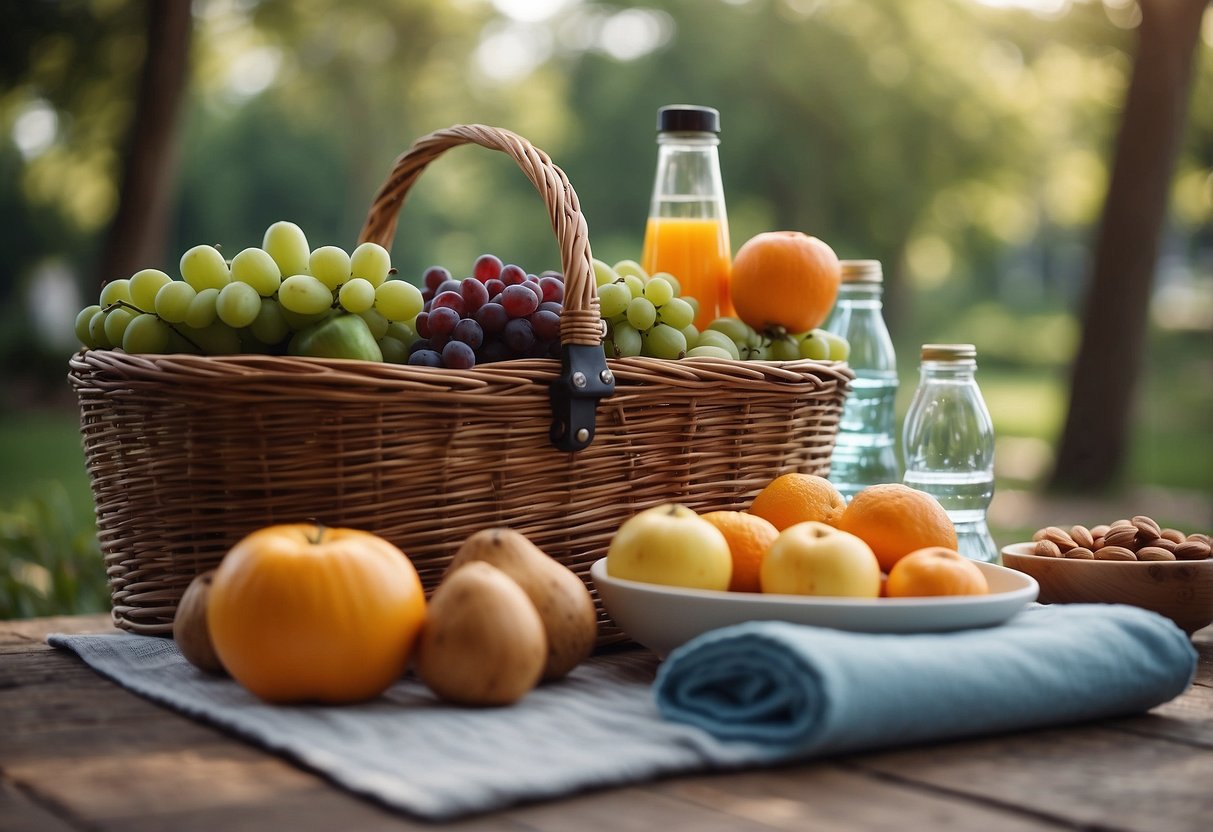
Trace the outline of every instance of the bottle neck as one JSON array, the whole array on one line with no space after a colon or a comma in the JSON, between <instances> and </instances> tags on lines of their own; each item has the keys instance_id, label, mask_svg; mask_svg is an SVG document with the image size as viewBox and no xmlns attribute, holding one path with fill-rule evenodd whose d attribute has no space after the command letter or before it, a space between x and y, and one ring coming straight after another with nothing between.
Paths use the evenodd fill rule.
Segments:
<instances>
[{"instance_id":1,"label":"bottle neck","mask_svg":"<svg viewBox=\"0 0 1213 832\"><path fill-rule=\"evenodd\" d=\"M920 382L925 383L931 381L947 381L960 383L969 382L975 382L976 361L969 359L950 361L923 361L920 366Z\"/></svg>"},{"instance_id":2,"label":"bottle neck","mask_svg":"<svg viewBox=\"0 0 1213 832\"><path fill-rule=\"evenodd\" d=\"M726 216L723 187L718 155L719 137L711 133L683 133L658 133L658 158L649 216L658 217L712 218L722 219Z\"/></svg>"},{"instance_id":3,"label":"bottle neck","mask_svg":"<svg viewBox=\"0 0 1213 832\"><path fill-rule=\"evenodd\" d=\"M837 298L838 302L859 305L873 305L877 308L882 307L883 284L878 282L855 282L840 284Z\"/></svg>"}]
</instances>

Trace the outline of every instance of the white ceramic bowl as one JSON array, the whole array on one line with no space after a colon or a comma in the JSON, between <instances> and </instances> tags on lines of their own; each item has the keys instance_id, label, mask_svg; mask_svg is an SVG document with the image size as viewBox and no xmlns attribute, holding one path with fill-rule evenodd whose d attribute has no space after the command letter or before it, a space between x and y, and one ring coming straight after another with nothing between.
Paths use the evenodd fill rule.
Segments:
<instances>
[{"instance_id":1,"label":"white ceramic bowl","mask_svg":"<svg viewBox=\"0 0 1213 832\"><path fill-rule=\"evenodd\" d=\"M1002 623L1035 599L1038 591L1036 580L1025 574L993 564L978 563L990 584L990 594L979 596L859 599L697 590L623 580L607 575L605 557L592 564L591 575L607 612L625 633L663 658L674 648L707 631L751 620L775 620L863 632L900 633L943 631L989 626Z\"/></svg>"},{"instance_id":2,"label":"white ceramic bowl","mask_svg":"<svg viewBox=\"0 0 1213 832\"><path fill-rule=\"evenodd\" d=\"M1138 606L1169 617L1189 635L1213 622L1213 559L1189 561L1120 561L1058 558L1033 555L1035 543L1025 542L1007 546L1002 549L1003 564L1036 578L1041 603L1118 603Z\"/></svg>"}]
</instances>

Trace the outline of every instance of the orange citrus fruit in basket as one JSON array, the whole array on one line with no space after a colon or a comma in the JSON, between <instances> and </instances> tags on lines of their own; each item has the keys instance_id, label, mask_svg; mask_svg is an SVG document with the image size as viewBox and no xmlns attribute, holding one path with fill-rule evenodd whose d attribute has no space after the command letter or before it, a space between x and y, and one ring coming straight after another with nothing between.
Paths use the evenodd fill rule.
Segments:
<instances>
[{"instance_id":1,"label":"orange citrus fruit in basket","mask_svg":"<svg viewBox=\"0 0 1213 832\"><path fill-rule=\"evenodd\" d=\"M901 484L889 483L869 486L854 496L836 524L838 528L860 537L874 550L883 571L889 572L900 559L916 550L934 546L957 549L957 538L954 525L942 507L934 497Z\"/></svg>"},{"instance_id":2,"label":"orange citrus fruit in basket","mask_svg":"<svg viewBox=\"0 0 1213 832\"><path fill-rule=\"evenodd\" d=\"M952 549L943 547L929 547L914 551L899 560L893 567L888 576L886 590L888 597L908 597L962 595L984 595L989 593L989 586L986 577L975 563Z\"/></svg>"},{"instance_id":3,"label":"orange citrus fruit in basket","mask_svg":"<svg viewBox=\"0 0 1213 832\"><path fill-rule=\"evenodd\" d=\"M790 473L779 476L765 487L756 497L748 511L768 521L779 531L801 522L814 521L835 525L846 507L846 501L829 480L819 476L797 473Z\"/></svg>"},{"instance_id":4,"label":"orange citrus fruit in basket","mask_svg":"<svg viewBox=\"0 0 1213 832\"><path fill-rule=\"evenodd\" d=\"M831 247L819 239L797 231L762 232L742 245L733 261L730 283L731 299L738 317L755 329L761 331L780 326L793 333L805 332L821 325L833 307L838 293L841 275L840 262Z\"/></svg>"},{"instance_id":5,"label":"orange citrus fruit in basket","mask_svg":"<svg viewBox=\"0 0 1213 832\"><path fill-rule=\"evenodd\" d=\"M729 591L752 592L761 592L760 573L763 560L779 533L771 523L759 516L739 511L715 511L701 515L702 519L712 524L723 534L728 544L733 563L732 577L728 587Z\"/></svg>"}]
</instances>

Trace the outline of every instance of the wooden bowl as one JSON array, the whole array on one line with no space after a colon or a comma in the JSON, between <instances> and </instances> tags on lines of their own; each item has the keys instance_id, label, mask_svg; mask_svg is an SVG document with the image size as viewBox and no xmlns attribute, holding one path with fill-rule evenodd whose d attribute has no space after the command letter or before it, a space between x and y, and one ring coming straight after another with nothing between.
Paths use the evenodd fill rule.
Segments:
<instances>
[{"instance_id":1,"label":"wooden bowl","mask_svg":"<svg viewBox=\"0 0 1213 832\"><path fill-rule=\"evenodd\" d=\"M1032 553L1035 543L1015 543L1002 549L1002 564L1034 577L1040 586L1038 600L1042 603L1116 603L1134 605L1159 613L1171 619L1189 635L1213 622L1213 557L1195 561L1162 561L1140 562L1085 560L1038 556Z\"/></svg>"}]
</instances>

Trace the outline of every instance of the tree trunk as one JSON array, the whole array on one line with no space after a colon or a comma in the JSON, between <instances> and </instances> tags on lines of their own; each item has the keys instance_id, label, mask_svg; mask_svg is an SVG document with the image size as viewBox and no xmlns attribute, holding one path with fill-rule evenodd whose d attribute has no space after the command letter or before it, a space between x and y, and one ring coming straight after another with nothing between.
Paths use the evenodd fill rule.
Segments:
<instances>
[{"instance_id":1,"label":"tree trunk","mask_svg":"<svg viewBox=\"0 0 1213 832\"><path fill-rule=\"evenodd\" d=\"M1050 487L1063 490L1099 490L1112 486L1126 456L1130 419L1146 336L1149 299L1175 159L1185 123L1193 65L1205 0L1141 0L1142 19L1138 32L1138 47L1125 104L1097 240L1082 322L1082 339L1072 370L1069 407Z\"/></svg>"},{"instance_id":2,"label":"tree trunk","mask_svg":"<svg viewBox=\"0 0 1213 832\"><path fill-rule=\"evenodd\" d=\"M191 22L191 0L147 0L146 54L140 80L134 117L129 130L117 212L108 234L99 266L98 283L129 276L138 269L158 264L162 258L170 224L169 209L177 152L175 139L179 102L186 83Z\"/></svg>"}]
</instances>

